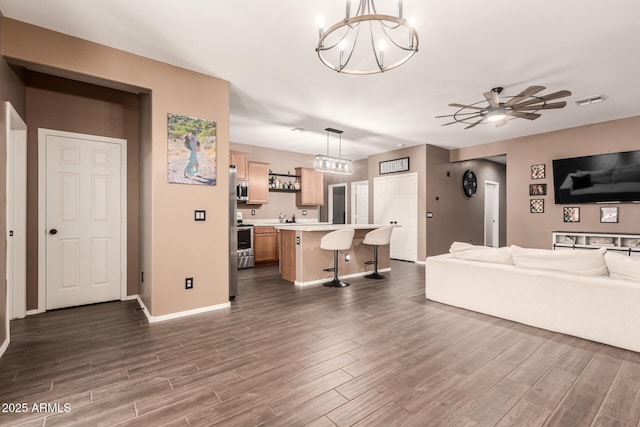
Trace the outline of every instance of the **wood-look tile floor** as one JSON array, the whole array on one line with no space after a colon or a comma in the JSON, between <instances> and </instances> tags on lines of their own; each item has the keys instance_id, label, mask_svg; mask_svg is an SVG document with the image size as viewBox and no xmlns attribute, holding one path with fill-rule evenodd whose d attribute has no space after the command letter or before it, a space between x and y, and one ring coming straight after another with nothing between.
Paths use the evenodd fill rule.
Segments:
<instances>
[{"instance_id":1,"label":"wood-look tile floor","mask_svg":"<svg viewBox=\"0 0 640 427\"><path fill-rule=\"evenodd\" d=\"M428 301L424 297L424 266L393 261L389 280L350 279L351 287L340 289L317 286L299 289L281 280L274 266L240 271L239 296L230 309L149 325L135 301L107 303L45 313L11 322L12 343L0 362L0 402L7 413L0 413L0 425L53 426L61 425L228 426L278 425L343 426L638 426L640 421L640 354L526 326ZM27 412L15 413L17 405L25 404Z\"/></svg>"}]
</instances>

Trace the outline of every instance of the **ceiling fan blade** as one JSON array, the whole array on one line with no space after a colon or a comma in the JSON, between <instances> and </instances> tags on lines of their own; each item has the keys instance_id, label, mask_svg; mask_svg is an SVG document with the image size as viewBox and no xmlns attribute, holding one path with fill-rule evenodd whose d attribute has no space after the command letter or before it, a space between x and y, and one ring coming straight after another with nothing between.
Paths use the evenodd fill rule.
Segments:
<instances>
[{"instance_id":1,"label":"ceiling fan blade","mask_svg":"<svg viewBox=\"0 0 640 427\"><path fill-rule=\"evenodd\" d=\"M543 86L530 86L504 104L507 106L511 106L537 93L547 88Z\"/></svg>"},{"instance_id":2,"label":"ceiling fan blade","mask_svg":"<svg viewBox=\"0 0 640 427\"><path fill-rule=\"evenodd\" d=\"M567 90L562 90L557 92L556 92L540 97L536 97L536 98L521 102L513 107L515 108L538 103L542 101L548 101L572 95L571 92Z\"/></svg>"},{"instance_id":3,"label":"ceiling fan blade","mask_svg":"<svg viewBox=\"0 0 640 427\"><path fill-rule=\"evenodd\" d=\"M562 101L562 102L551 103L539 105L526 105L522 107L516 106L512 108L517 111L538 110L555 109L563 108L567 105L566 101Z\"/></svg>"},{"instance_id":4,"label":"ceiling fan blade","mask_svg":"<svg viewBox=\"0 0 640 427\"><path fill-rule=\"evenodd\" d=\"M495 125L496 128L501 127L507 124L507 120L505 119L503 119L496 122Z\"/></svg>"},{"instance_id":5,"label":"ceiling fan blade","mask_svg":"<svg viewBox=\"0 0 640 427\"><path fill-rule=\"evenodd\" d=\"M466 123L460 120L456 120L454 121L442 124L441 126L445 126L450 125L456 123ZM462 119L465 120L474 119L474 118L482 116L481 114L476 114L473 116Z\"/></svg>"},{"instance_id":6,"label":"ceiling fan blade","mask_svg":"<svg viewBox=\"0 0 640 427\"><path fill-rule=\"evenodd\" d=\"M480 110L484 110L485 108L469 105L465 105L456 103L447 104L451 107L454 107L466 109L467 108Z\"/></svg>"},{"instance_id":7,"label":"ceiling fan blade","mask_svg":"<svg viewBox=\"0 0 640 427\"><path fill-rule=\"evenodd\" d=\"M474 127L479 124L485 120L483 116L482 118L471 124L465 127L465 129L469 129Z\"/></svg>"},{"instance_id":8,"label":"ceiling fan blade","mask_svg":"<svg viewBox=\"0 0 640 427\"><path fill-rule=\"evenodd\" d=\"M442 118L458 116L467 115L477 115L480 113L477 111L472 111L474 112L463 113L457 112L459 113L445 115L435 116L435 118Z\"/></svg>"},{"instance_id":9,"label":"ceiling fan blade","mask_svg":"<svg viewBox=\"0 0 640 427\"><path fill-rule=\"evenodd\" d=\"M491 91L492 92L486 92L483 94L486 99L489 103L490 107L494 108L498 108L499 106L499 94L500 93Z\"/></svg>"},{"instance_id":10,"label":"ceiling fan blade","mask_svg":"<svg viewBox=\"0 0 640 427\"><path fill-rule=\"evenodd\" d=\"M529 113L516 111L512 111L508 113L508 115L516 117L530 120L534 120L540 117L541 115L542 114L533 113Z\"/></svg>"}]
</instances>

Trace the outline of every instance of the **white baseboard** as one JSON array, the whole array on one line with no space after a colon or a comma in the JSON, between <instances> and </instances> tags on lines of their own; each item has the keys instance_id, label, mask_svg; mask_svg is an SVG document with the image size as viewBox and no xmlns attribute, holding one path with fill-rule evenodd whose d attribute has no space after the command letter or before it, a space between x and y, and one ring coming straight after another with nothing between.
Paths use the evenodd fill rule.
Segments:
<instances>
[{"instance_id":1,"label":"white baseboard","mask_svg":"<svg viewBox=\"0 0 640 427\"><path fill-rule=\"evenodd\" d=\"M33 309L31 310L27 310L26 313L27 316L44 313L47 310Z\"/></svg>"},{"instance_id":2,"label":"white baseboard","mask_svg":"<svg viewBox=\"0 0 640 427\"><path fill-rule=\"evenodd\" d=\"M293 285L301 287L308 286L326 283L332 279L332 277L328 277L330 278L325 278L316 280L301 282L296 280ZM339 280L346 279L356 277L361 277L373 273L373 271L368 271L364 272L360 272L347 275L339 276ZM389 268L380 269L377 271L381 273L383 272L387 272L391 271L390 266Z\"/></svg>"},{"instance_id":3,"label":"white baseboard","mask_svg":"<svg viewBox=\"0 0 640 427\"><path fill-rule=\"evenodd\" d=\"M8 348L10 342L10 338L8 335L0 348L0 357L2 357L2 356Z\"/></svg>"},{"instance_id":4,"label":"white baseboard","mask_svg":"<svg viewBox=\"0 0 640 427\"><path fill-rule=\"evenodd\" d=\"M152 316L140 297L136 295L136 298L149 322L150 323L154 323L194 315L217 310L227 308L231 306L230 302L225 303L216 305L198 308L159 316Z\"/></svg>"},{"instance_id":5,"label":"white baseboard","mask_svg":"<svg viewBox=\"0 0 640 427\"><path fill-rule=\"evenodd\" d=\"M415 264L426 265L426 261L424 260L420 261L422 260L419 260L415 261Z\"/></svg>"},{"instance_id":6,"label":"white baseboard","mask_svg":"<svg viewBox=\"0 0 640 427\"><path fill-rule=\"evenodd\" d=\"M134 295L128 295L124 298L121 299L121 301L134 300L139 300L139 296L136 294Z\"/></svg>"}]
</instances>

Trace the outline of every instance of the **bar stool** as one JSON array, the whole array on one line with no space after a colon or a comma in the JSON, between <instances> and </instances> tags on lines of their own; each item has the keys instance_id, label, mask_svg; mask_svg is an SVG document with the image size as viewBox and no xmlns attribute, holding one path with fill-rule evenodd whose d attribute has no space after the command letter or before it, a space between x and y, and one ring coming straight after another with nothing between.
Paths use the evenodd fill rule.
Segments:
<instances>
[{"instance_id":1,"label":"bar stool","mask_svg":"<svg viewBox=\"0 0 640 427\"><path fill-rule=\"evenodd\" d=\"M338 279L338 266L339 262L338 257L338 251L343 250L347 250L351 248L355 230L351 228L344 228L328 233L320 239L320 248L326 250L334 250L334 267L326 269L322 271L334 271L334 277L332 281L324 283L323 285L329 287L344 287L349 286L349 283L343 282Z\"/></svg>"},{"instance_id":2,"label":"bar stool","mask_svg":"<svg viewBox=\"0 0 640 427\"><path fill-rule=\"evenodd\" d=\"M365 236L362 243L369 245L374 245L374 261L368 261L364 264L374 264L374 272L365 276L366 278L377 279L382 279L387 277L378 273L378 250L380 245L390 245L390 237L394 227L390 226L385 226L368 232Z\"/></svg>"}]
</instances>

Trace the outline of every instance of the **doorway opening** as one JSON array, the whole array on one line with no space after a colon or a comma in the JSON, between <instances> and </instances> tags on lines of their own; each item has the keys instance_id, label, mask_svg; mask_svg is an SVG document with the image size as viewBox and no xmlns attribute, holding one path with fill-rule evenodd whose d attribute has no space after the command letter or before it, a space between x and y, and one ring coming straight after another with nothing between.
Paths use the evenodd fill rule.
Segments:
<instances>
[{"instance_id":1,"label":"doorway opening","mask_svg":"<svg viewBox=\"0 0 640 427\"><path fill-rule=\"evenodd\" d=\"M500 205L499 182L485 181L485 193L484 216L484 245L491 247L499 247L499 232L500 226L499 209Z\"/></svg>"},{"instance_id":2,"label":"doorway opening","mask_svg":"<svg viewBox=\"0 0 640 427\"><path fill-rule=\"evenodd\" d=\"M342 184L334 184L328 186L328 197L329 201L328 212L328 221L333 224L346 224L346 195L347 187L346 182Z\"/></svg>"},{"instance_id":3,"label":"doorway opening","mask_svg":"<svg viewBox=\"0 0 640 427\"><path fill-rule=\"evenodd\" d=\"M368 224L369 210L369 185L368 181L351 182L351 224Z\"/></svg>"}]
</instances>

